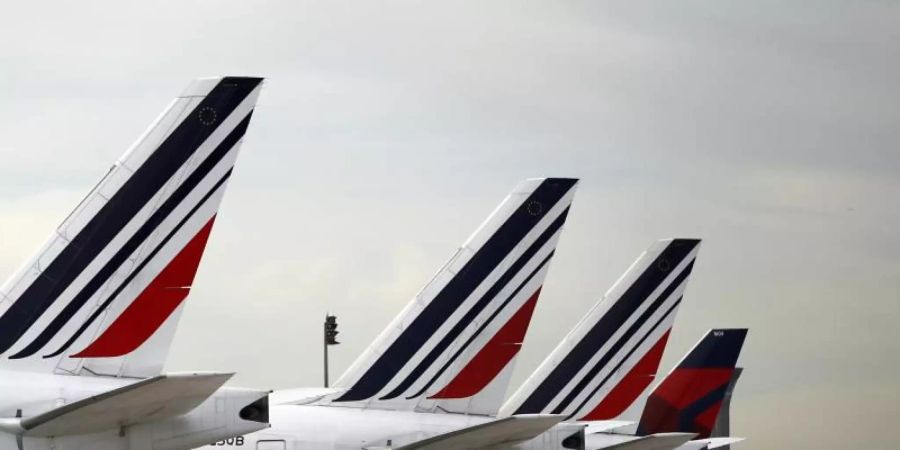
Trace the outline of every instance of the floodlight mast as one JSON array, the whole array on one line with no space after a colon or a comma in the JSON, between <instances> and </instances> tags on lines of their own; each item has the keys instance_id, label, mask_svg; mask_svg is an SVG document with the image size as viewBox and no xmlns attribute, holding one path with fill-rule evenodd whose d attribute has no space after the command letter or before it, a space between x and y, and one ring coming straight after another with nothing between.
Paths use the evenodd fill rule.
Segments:
<instances>
[{"instance_id":1,"label":"floodlight mast","mask_svg":"<svg viewBox=\"0 0 900 450\"><path fill-rule=\"evenodd\" d=\"M324 386L329 388L329 372L328 349L329 345L337 345L340 343L335 339L338 334L337 327L336 316L326 314L323 331L324 379Z\"/></svg>"}]
</instances>

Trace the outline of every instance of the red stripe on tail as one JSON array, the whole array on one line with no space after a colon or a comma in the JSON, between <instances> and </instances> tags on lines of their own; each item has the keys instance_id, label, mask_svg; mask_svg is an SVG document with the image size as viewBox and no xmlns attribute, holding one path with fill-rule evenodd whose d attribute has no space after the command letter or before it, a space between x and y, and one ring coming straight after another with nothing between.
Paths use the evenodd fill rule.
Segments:
<instances>
[{"instance_id":1,"label":"red stripe on tail","mask_svg":"<svg viewBox=\"0 0 900 450\"><path fill-rule=\"evenodd\" d=\"M728 383L733 372L733 368L693 369L677 368L668 375L652 394L659 397L678 409L684 408L718 388Z\"/></svg>"},{"instance_id":2,"label":"red stripe on tail","mask_svg":"<svg viewBox=\"0 0 900 450\"><path fill-rule=\"evenodd\" d=\"M448 399L465 398L475 395L487 386L507 365L518 352L524 339L528 327L541 289L539 288L459 373L455 378L437 393L429 398L436 399Z\"/></svg>"},{"instance_id":3,"label":"red stripe on tail","mask_svg":"<svg viewBox=\"0 0 900 450\"><path fill-rule=\"evenodd\" d=\"M70 357L76 358L113 357L125 355L135 350L147 340L166 320L188 295L215 219L215 215L169 263L144 290L100 336L80 352Z\"/></svg>"},{"instance_id":4,"label":"red stripe on tail","mask_svg":"<svg viewBox=\"0 0 900 450\"><path fill-rule=\"evenodd\" d=\"M637 363L603 399L593 410L579 420L583 421L608 420L616 418L628 408L653 381L658 370L670 332L670 329L659 339Z\"/></svg>"},{"instance_id":5,"label":"red stripe on tail","mask_svg":"<svg viewBox=\"0 0 900 450\"><path fill-rule=\"evenodd\" d=\"M713 405L694 419L695 431L699 433L702 438L706 438L709 437L715 424L723 402L719 401Z\"/></svg>"}]
</instances>

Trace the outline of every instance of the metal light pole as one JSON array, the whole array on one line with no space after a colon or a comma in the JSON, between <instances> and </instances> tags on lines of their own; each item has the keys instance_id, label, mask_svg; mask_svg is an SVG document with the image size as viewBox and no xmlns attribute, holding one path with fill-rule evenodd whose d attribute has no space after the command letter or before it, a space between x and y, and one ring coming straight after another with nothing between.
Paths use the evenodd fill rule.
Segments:
<instances>
[{"instance_id":1,"label":"metal light pole","mask_svg":"<svg viewBox=\"0 0 900 450\"><path fill-rule=\"evenodd\" d=\"M328 351L328 347L331 345L336 345L340 343L335 339L338 333L337 328L336 316L326 314L324 325L323 341L324 367L324 386L329 388L329 374Z\"/></svg>"}]
</instances>

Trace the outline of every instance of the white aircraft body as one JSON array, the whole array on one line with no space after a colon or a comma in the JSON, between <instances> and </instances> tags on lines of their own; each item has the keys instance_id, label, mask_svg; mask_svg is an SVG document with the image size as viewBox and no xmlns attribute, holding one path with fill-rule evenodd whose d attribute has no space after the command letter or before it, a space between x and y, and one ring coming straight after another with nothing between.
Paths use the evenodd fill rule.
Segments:
<instances>
[{"instance_id":1,"label":"white aircraft body","mask_svg":"<svg viewBox=\"0 0 900 450\"><path fill-rule=\"evenodd\" d=\"M269 408L272 428L245 436L234 445L243 444L245 448L288 449L321 449L430 448L492 448L497 446L535 450L565 448L560 444L572 435L580 440L581 425L557 425L562 419L556 416L523 416L501 419L478 415L425 413L410 411L395 411L355 408L325 407L314 405L273 405Z\"/></svg>"},{"instance_id":2,"label":"white aircraft body","mask_svg":"<svg viewBox=\"0 0 900 450\"><path fill-rule=\"evenodd\" d=\"M0 450L125 449L179 449L190 448L267 427L267 391L222 387L231 373L160 373L180 314L191 286L261 87L261 78L226 77L195 80L171 103L135 144L120 158L30 260L0 287Z\"/></svg>"}]
</instances>

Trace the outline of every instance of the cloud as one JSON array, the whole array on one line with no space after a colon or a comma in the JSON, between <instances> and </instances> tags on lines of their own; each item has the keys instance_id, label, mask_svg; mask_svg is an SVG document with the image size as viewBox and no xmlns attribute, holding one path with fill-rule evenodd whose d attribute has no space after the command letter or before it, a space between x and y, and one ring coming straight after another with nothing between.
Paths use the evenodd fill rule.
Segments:
<instances>
[{"instance_id":1,"label":"cloud","mask_svg":"<svg viewBox=\"0 0 900 450\"><path fill-rule=\"evenodd\" d=\"M11 274L174 95L193 77L221 73L266 75L268 79L174 346L170 370L238 370L237 382L264 388L319 384L319 325L326 310L341 317L342 345L332 350L333 373L341 372L519 179L532 176L577 176L583 179L513 381L520 381L651 241L672 235L705 239L665 360L669 366L709 327L751 327L735 409L740 432L749 436L748 448L804 446L841 449L854 436L854 444L889 448L853 411L866 410L870 417L896 417L896 408L859 379L858 371L877 380L879 392L897 392L900 366L886 355L897 354L900 280L900 218L892 202L900 193L896 89L900 63L893 55L898 40L897 5L887 2L608 4L593 2L554 3L274 2L180 2L133 5L93 0L70 5L17 4L0 22L2 75L0 119L0 270ZM790 409L789 421L770 412Z\"/></svg>"}]
</instances>

